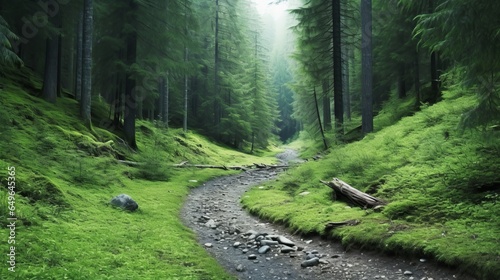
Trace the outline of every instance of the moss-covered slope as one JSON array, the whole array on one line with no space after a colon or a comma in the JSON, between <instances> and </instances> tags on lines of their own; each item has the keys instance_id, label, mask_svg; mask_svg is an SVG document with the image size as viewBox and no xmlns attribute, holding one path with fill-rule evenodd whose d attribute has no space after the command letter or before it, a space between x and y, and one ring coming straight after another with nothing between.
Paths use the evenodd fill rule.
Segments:
<instances>
[{"instance_id":1,"label":"moss-covered slope","mask_svg":"<svg viewBox=\"0 0 500 280\"><path fill-rule=\"evenodd\" d=\"M272 161L254 157L217 146L205 138L194 133L183 133L179 130L165 130L143 120L137 123L139 152L130 151L118 136L95 125L92 130L87 129L78 118L78 103L70 98L59 98L56 105L47 103L36 96L40 89L40 81L28 71L24 70L11 77L1 79L0 102L0 199L0 235L4 237L0 249L3 253L10 252L10 246L15 246L15 273L7 271L7 257L4 253L4 267L0 271L0 279L225 279L230 277L197 243L193 234L181 224L179 216L180 207L190 188L214 177L230 173L219 170L173 170L169 164L188 160L193 163L226 164L249 164L253 162ZM10 231L6 226L10 217L8 199L8 168L15 167L16 188L15 203L16 226L15 231L16 244L7 244ZM133 213L124 212L109 206L110 198L121 193L127 193L139 203L139 210ZM95 100L93 117L97 120L107 114L107 109ZM137 168L118 163L117 158L145 163Z\"/></svg>"},{"instance_id":2,"label":"moss-covered slope","mask_svg":"<svg viewBox=\"0 0 500 280\"><path fill-rule=\"evenodd\" d=\"M399 253L412 253L434 257L447 264L459 266L463 269L484 279L499 279L500 274L500 132L493 129L460 131L457 127L462 113L469 109L475 102L474 96L456 92L445 92L444 101L424 109L413 116L404 118L396 124L369 135L359 142L331 148L331 152L320 161L307 163L281 177L278 183L271 184L269 188L252 190L242 201L249 210L274 221L281 221L305 233L315 232L332 236L347 244L356 244ZM390 202L381 213L350 207L342 202L332 202L331 195L332 190L321 184L319 180L329 180L333 177L337 177L353 186ZM361 222L358 226L343 227L326 234L323 226L330 221L342 221L356 218ZM307 190L310 195L298 195Z\"/></svg>"}]
</instances>

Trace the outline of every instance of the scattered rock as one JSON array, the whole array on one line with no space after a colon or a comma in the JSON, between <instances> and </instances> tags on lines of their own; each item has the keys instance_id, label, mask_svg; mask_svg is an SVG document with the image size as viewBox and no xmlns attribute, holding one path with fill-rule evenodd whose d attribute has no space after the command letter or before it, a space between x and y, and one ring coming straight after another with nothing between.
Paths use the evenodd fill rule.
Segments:
<instances>
[{"instance_id":1,"label":"scattered rock","mask_svg":"<svg viewBox=\"0 0 500 280\"><path fill-rule=\"evenodd\" d=\"M264 254L266 253L271 249L270 246L266 245L262 246L260 249L259 247L258 253L260 254Z\"/></svg>"},{"instance_id":2,"label":"scattered rock","mask_svg":"<svg viewBox=\"0 0 500 280\"><path fill-rule=\"evenodd\" d=\"M307 260L309 260L314 258L318 258L320 257L316 254L308 253L305 258Z\"/></svg>"},{"instance_id":3,"label":"scattered rock","mask_svg":"<svg viewBox=\"0 0 500 280\"><path fill-rule=\"evenodd\" d=\"M130 211L134 211L138 209L138 205L129 195L125 194L121 194L119 195L114 197L111 201L111 205Z\"/></svg>"},{"instance_id":4,"label":"scattered rock","mask_svg":"<svg viewBox=\"0 0 500 280\"><path fill-rule=\"evenodd\" d=\"M256 260L257 259L257 255L253 254L252 254L248 256L248 259L251 260Z\"/></svg>"},{"instance_id":5,"label":"scattered rock","mask_svg":"<svg viewBox=\"0 0 500 280\"><path fill-rule=\"evenodd\" d=\"M216 222L212 219L208 220L205 224L205 226L206 226L213 229L217 228L217 226Z\"/></svg>"},{"instance_id":6,"label":"scattered rock","mask_svg":"<svg viewBox=\"0 0 500 280\"><path fill-rule=\"evenodd\" d=\"M319 263L324 264L329 264L329 262L328 261L323 259L319 259Z\"/></svg>"},{"instance_id":7,"label":"scattered rock","mask_svg":"<svg viewBox=\"0 0 500 280\"><path fill-rule=\"evenodd\" d=\"M298 195L303 196L310 194L310 192L306 191L304 192L303 192Z\"/></svg>"},{"instance_id":8,"label":"scattered rock","mask_svg":"<svg viewBox=\"0 0 500 280\"><path fill-rule=\"evenodd\" d=\"M250 250L246 249L243 249L242 252L244 254L245 254Z\"/></svg>"},{"instance_id":9,"label":"scattered rock","mask_svg":"<svg viewBox=\"0 0 500 280\"><path fill-rule=\"evenodd\" d=\"M413 273L412 272L407 270L408 271L404 271L403 275L408 276L413 275Z\"/></svg>"},{"instance_id":10,"label":"scattered rock","mask_svg":"<svg viewBox=\"0 0 500 280\"><path fill-rule=\"evenodd\" d=\"M273 245L277 245L279 244L278 241L266 240L261 240L260 243L262 245L269 245L269 246Z\"/></svg>"},{"instance_id":11,"label":"scattered rock","mask_svg":"<svg viewBox=\"0 0 500 280\"><path fill-rule=\"evenodd\" d=\"M213 246L213 244L211 243L205 243L204 246L208 248L212 248Z\"/></svg>"},{"instance_id":12,"label":"scattered rock","mask_svg":"<svg viewBox=\"0 0 500 280\"><path fill-rule=\"evenodd\" d=\"M285 245L292 246L292 247L295 246L295 243L287 238L283 236L278 236L278 242Z\"/></svg>"},{"instance_id":13,"label":"scattered rock","mask_svg":"<svg viewBox=\"0 0 500 280\"><path fill-rule=\"evenodd\" d=\"M315 257L317 258L311 258L313 259L306 260L301 263L301 267L308 267L315 266L319 264L319 258Z\"/></svg>"},{"instance_id":14,"label":"scattered rock","mask_svg":"<svg viewBox=\"0 0 500 280\"><path fill-rule=\"evenodd\" d=\"M425 263L427 260L423 258L419 260L421 261L419 262Z\"/></svg>"},{"instance_id":15,"label":"scattered rock","mask_svg":"<svg viewBox=\"0 0 500 280\"><path fill-rule=\"evenodd\" d=\"M342 256L338 254L335 254L330 257L332 258L339 258Z\"/></svg>"},{"instance_id":16,"label":"scattered rock","mask_svg":"<svg viewBox=\"0 0 500 280\"><path fill-rule=\"evenodd\" d=\"M240 264L236 267L236 271L241 272L245 271L245 269L243 265L241 264Z\"/></svg>"},{"instance_id":17,"label":"scattered rock","mask_svg":"<svg viewBox=\"0 0 500 280\"><path fill-rule=\"evenodd\" d=\"M282 253L289 253L297 251L294 249L296 248L294 248L287 246L282 246L281 250L279 251Z\"/></svg>"},{"instance_id":18,"label":"scattered rock","mask_svg":"<svg viewBox=\"0 0 500 280\"><path fill-rule=\"evenodd\" d=\"M197 183L199 181L195 180L189 180L189 182L193 183Z\"/></svg>"},{"instance_id":19,"label":"scattered rock","mask_svg":"<svg viewBox=\"0 0 500 280\"><path fill-rule=\"evenodd\" d=\"M233 245L233 247L238 248L240 245L241 247L241 242L235 242Z\"/></svg>"},{"instance_id":20,"label":"scattered rock","mask_svg":"<svg viewBox=\"0 0 500 280\"><path fill-rule=\"evenodd\" d=\"M253 235L257 236L256 235L259 233L253 230L250 230L248 231L242 235L245 236L249 236Z\"/></svg>"}]
</instances>

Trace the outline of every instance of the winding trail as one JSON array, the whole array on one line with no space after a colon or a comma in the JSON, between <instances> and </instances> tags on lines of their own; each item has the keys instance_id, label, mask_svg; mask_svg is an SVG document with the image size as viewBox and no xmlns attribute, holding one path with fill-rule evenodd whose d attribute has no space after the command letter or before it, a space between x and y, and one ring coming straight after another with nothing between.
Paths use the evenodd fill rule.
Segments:
<instances>
[{"instance_id":1,"label":"winding trail","mask_svg":"<svg viewBox=\"0 0 500 280\"><path fill-rule=\"evenodd\" d=\"M274 178L284 170L275 169L273 170L252 170L236 175L223 177L207 182L202 186L192 190L185 203L181 213L184 224L191 228L197 234L199 243L231 273L239 279L260 279L264 280L275 279L358 279L362 280L377 279L439 280L463 279L467 280L474 279L426 260L392 257L372 251L346 250L337 242L325 240L319 237L303 237L289 233L284 227L266 222L255 217L243 210L240 204L240 199L249 188ZM303 250L290 253L280 253L279 246L272 246L271 250L264 254L259 254L256 244L242 235L249 230L272 235L282 235L295 242L296 246ZM322 263L317 266L302 268L301 263L305 260L306 253L317 251ZM287 150L276 157L285 164L292 161L300 161L295 151ZM248 260L251 254L256 254L256 260Z\"/></svg>"}]
</instances>

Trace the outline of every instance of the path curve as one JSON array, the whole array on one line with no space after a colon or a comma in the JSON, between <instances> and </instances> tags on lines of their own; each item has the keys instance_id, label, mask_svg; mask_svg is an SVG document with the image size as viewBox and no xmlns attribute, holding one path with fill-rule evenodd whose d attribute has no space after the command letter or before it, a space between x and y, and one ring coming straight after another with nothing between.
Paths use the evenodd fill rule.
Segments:
<instances>
[{"instance_id":1,"label":"path curve","mask_svg":"<svg viewBox=\"0 0 500 280\"><path fill-rule=\"evenodd\" d=\"M275 178L282 170L252 170L236 175L223 177L210 181L191 191L184 205L181 213L184 224L190 228L197 234L199 242L228 271L239 279L260 279L264 280L277 279L358 279L362 280L375 279L414 280L448 280L457 279L472 280L472 278L422 259L409 259L389 256L370 251L349 250L347 253L338 242L327 241L318 237L306 238L288 233L286 228L263 221L249 214L241 208L240 199L249 188ZM271 250L264 254L259 254L257 244L254 239L249 240L243 235L250 230L275 236L282 235L295 243L296 248L303 250L287 253L280 253L280 245L272 245ZM307 253L317 253L322 263L316 266L301 268ZM299 161L296 152L292 150L287 150L277 156L282 162ZM253 254L257 257L254 261L248 258Z\"/></svg>"}]
</instances>

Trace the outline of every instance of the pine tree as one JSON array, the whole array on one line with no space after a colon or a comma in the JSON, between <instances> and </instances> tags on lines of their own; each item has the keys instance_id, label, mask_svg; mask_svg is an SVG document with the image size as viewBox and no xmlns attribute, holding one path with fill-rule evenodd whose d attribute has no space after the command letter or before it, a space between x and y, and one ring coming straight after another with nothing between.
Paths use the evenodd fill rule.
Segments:
<instances>
[{"instance_id":1,"label":"pine tree","mask_svg":"<svg viewBox=\"0 0 500 280\"><path fill-rule=\"evenodd\" d=\"M80 104L80 112L81 116L86 124L89 125L91 124L91 107L92 85L92 61L93 39L93 0L84 0L83 11L83 25L82 68L82 88Z\"/></svg>"}]
</instances>

